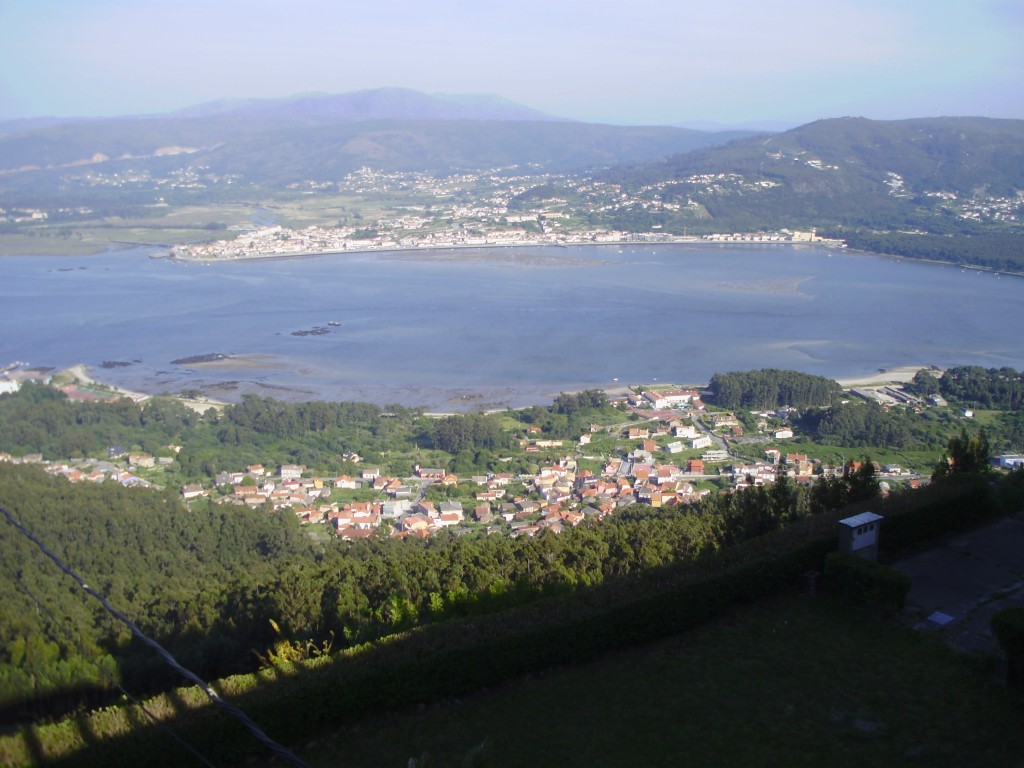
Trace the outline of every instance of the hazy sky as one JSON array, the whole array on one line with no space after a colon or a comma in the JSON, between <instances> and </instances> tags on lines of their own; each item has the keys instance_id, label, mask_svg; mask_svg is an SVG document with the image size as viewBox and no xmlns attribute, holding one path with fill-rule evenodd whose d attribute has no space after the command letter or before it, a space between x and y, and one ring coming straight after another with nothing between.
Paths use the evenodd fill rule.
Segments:
<instances>
[{"instance_id":1,"label":"hazy sky","mask_svg":"<svg viewBox=\"0 0 1024 768\"><path fill-rule=\"evenodd\" d=\"M882 119L943 115L977 115L1024 118L1024 0L593 0L87 0L0 0L0 120L29 116L138 114L168 111L220 98L284 96L309 91L339 93L383 86L407 87L431 93L494 93L550 113L576 119L635 124L716 121L724 123L777 120L795 123L850 114Z\"/></svg>"}]
</instances>

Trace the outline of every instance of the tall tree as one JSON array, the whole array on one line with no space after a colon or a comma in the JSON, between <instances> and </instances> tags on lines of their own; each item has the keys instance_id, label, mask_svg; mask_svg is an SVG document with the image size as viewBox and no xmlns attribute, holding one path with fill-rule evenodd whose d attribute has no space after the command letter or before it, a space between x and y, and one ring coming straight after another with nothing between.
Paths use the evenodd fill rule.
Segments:
<instances>
[{"instance_id":1,"label":"tall tree","mask_svg":"<svg viewBox=\"0 0 1024 768\"><path fill-rule=\"evenodd\" d=\"M984 429L979 430L978 434L974 436L968 436L966 429L962 429L960 435L949 440L948 449L936 467L933 478L947 477L952 475L975 474L982 474L989 470L990 446Z\"/></svg>"}]
</instances>

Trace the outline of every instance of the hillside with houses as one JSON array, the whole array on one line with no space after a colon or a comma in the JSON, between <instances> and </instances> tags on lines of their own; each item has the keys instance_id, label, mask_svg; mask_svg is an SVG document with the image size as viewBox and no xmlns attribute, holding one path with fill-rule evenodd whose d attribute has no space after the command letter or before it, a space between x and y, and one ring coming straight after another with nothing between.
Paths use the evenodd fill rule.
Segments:
<instances>
[{"instance_id":1,"label":"hillside with houses","mask_svg":"<svg viewBox=\"0 0 1024 768\"><path fill-rule=\"evenodd\" d=\"M348 472L324 473L320 467L267 461L229 469L177 486L187 505L206 503L293 514L300 523L345 541L384 536L390 538L428 538L442 532L499 534L513 537L534 536L544 530L558 534L587 520L600 521L633 504L656 508L692 505L712 494L765 486L783 477L803 487L860 467L859 460L846 463L824 460L787 446L799 433L793 408L743 413L706 407L699 390L668 387L640 388L608 401L601 418L555 436L538 424L512 424L509 448L490 456L490 467L518 467L518 471L500 471L479 467L468 473L455 472L451 466L412 466L410 472L398 473L349 449L338 458ZM43 464L47 472L73 482L114 482L128 487L161 488L183 447L172 444L164 457L110 445L102 459L44 460L39 453L3 459ZM876 462L875 471L890 484L918 485L922 480L912 468ZM858 390L863 398L895 391L889 388Z\"/></svg>"},{"instance_id":2,"label":"hillside with houses","mask_svg":"<svg viewBox=\"0 0 1024 768\"><path fill-rule=\"evenodd\" d=\"M560 393L550 405L488 414L429 415L395 405L386 410L364 403L287 403L248 396L240 404L197 411L171 398L130 399L28 378L0 397L0 497L3 508L170 651L211 679L331 656L402 633L478 617L502 625L507 610L544 611L552 598L604 616L602 600L644 600L648 574L675 572L681 584L710 565L712 553L759 551L764 536L804 547L802 529L821 539L845 510L909 510L961 503L960 497L993 476L1014 485L1024 436L1020 405L1024 376L1008 369L919 370L912 381L840 388L795 373L769 370L719 376L715 387L637 386L615 392ZM155 669L146 647L131 642L104 619L99 605L73 600L50 564L28 540L4 538L4 561L23 564L0 594L5 621L0 629L0 716L11 722L32 721L113 703L118 695L114 680L153 695L175 684L171 671ZM70 645L55 637L60 628L39 604L56 606L83 633ZM723 408L724 396L736 397L742 407Z\"/></svg>"}]
</instances>

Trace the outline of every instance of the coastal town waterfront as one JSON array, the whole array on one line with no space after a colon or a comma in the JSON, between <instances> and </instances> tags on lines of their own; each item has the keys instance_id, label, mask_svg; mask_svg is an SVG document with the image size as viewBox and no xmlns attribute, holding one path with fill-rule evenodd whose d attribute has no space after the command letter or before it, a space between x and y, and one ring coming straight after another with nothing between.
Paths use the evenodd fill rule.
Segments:
<instances>
[{"instance_id":1,"label":"coastal town waterfront","mask_svg":"<svg viewBox=\"0 0 1024 768\"><path fill-rule=\"evenodd\" d=\"M668 244L814 244L838 248L846 247L842 241L819 238L815 232L792 231L681 236L655 232L637 233L602 230L589 230L575 233L497 229L486 232L467 232L464 227L453 227L420 235L377 234L370 238L358 236L361 231L353 227L324 228L313 226L298 230L276 225L261 228L228 239L199 244L174 246L169 253L172 258L191 261L231 260L305 256L337 253L429 249L567 246L653 243ZM402 219L398 224L415 229L427 225L426 219Z\"/></svg>"}]
</instances>

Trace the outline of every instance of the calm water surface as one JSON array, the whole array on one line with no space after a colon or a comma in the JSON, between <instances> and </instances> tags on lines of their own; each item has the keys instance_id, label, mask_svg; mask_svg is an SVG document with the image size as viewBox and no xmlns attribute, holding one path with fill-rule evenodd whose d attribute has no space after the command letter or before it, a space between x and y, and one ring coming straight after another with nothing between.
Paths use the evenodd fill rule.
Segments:
<instances>
[{"instance_id":1,"label":"calm water surface","mask_svg":"<svg viewBox=\"0 0 1024 768\"><path fill-rule=\"evenodd\" d=\"M1024 367L1024 279L812 247L661 245L353 254L204 265L150 259L147 249L90 257L3 257L1 365L17 360L59 368L84 362L100 380L152 393L201 387L212 396L233 400L248 392L292 400L322 398L405 404L447 410L547 403L559 391L658 381L701 384L715 372L766 367L789 368L837 378L867 374L891 365L968 365ZM238 356L240 364L214 367L173 364L173 360L210 353ZM131 362L131 366L101 369L103 361ZM321 328L325 334L296 335Z\"/></svg>"}]
</instances>

